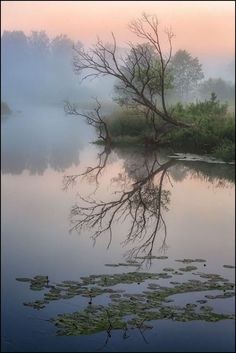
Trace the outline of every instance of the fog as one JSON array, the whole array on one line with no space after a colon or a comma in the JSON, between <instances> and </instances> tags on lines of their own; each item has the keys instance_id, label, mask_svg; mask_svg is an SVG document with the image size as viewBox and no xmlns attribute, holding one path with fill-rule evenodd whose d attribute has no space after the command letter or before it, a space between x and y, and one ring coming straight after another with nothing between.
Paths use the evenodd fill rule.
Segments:
<instances>
[{"instance_id":1,"label":"fog","mask_svg":"<svg viewBox=\"0 0 236 353\"><path fill-rule=\"evenodd\" d=\"M72 166L78 166L80 162L80 152L88 142L94 139L94 131L87 126L86 123L73 117L65 117L63 106L41 107L37 106L37 108L27 105L22 113L14 113L9 117L2 119L1 128L2 138L1 149L2 147L1 169L3 174L20 174L27 170L33 175L43 175L46 169L51 168L60 172L64 172L68 168Z\"/></svg>"},{"instance_id":2,"label":"fog","mask_svg":"<svg viewBox=\"0 0 236 353\"><path fill-rule=\"evenodd\" d=\"M200 57L199 59L202 64L205 77L205 79L212 78L221 78L226 81L228 81L234 83L235 81L235 59L232 57L208 57L204 56L206 57Z\"/></svg>"},{"instance_id":3,"label":"fog","mask_svg":"<svg viewBox=\"0 0 236 353\"><path fill-rule=\"evenodd\" d=\"M73 46L79 47L86 46L86 43L82 43L78 37L78 41L72 41L67 35L59 35L50 39L46 32L42 31L33 31L28 36L22 31L4 31L1 38L2 52L2 65L1 69L2 79L1 83L2 95L2 100L7 102L12 109L22 109L25 104L43 105L60 105L62 108L64 100L69 100L73 102L77 102L86 107L91 101L91 97L97 97L102 101L108 103L113 102L114 92L113 88L115 81L110 78L104 78L82 81L80 77L73 72ZM199 60L204 71L205 79L221 77L224 80L233 82L234 78L234 58L216 58L206 57ZM119 48L120 53L124 54L125 48Z\"/></svg>"},{"instance_id":4,"label":"fog","mask_svg":"<svg viewBox=\"0 0 236 353\"><path fill-rule=\"evenodd\" d=\"M113 84L111 80L103 79L102 84L98 81L88 81L81 83L81 79L74 74L72 62L73 58L73 45L80 48L82 45L79 41L75 43L65 35L61 35L50 39L44 31L39 32L33 31L31 35L27 36L21 31L5 31L2 36L1 40L2 50L2 65L1 69L2 79L1 83L2 95L2 100L7 102L13 109L21 109L25 103L35 104L62 105L64 100L69 100L86 103L92 97L98 96L105 100L112 100L111 93Z\"/></svg>"}]
</instances>

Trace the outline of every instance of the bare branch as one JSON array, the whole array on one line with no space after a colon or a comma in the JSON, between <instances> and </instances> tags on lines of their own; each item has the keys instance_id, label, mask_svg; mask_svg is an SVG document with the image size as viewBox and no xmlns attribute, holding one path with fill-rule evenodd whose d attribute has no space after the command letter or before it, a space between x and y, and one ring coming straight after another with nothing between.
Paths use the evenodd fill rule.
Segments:
<instances>
[{"instance_id":1,"label":"bare branch","mask_svg":"<svg viewBox=\"0 0 236 353\"><path fill-rule=\"evenodd\" d=\"M165 99L165 92L167 84L167 67L171 59L172 53L172 42L173 34L171 30L166 30L169 46L169 52L166 60L162 50L159 35L158 21L156 16L150 16L143 14L142 18L132 22L129 26L130 30L138 36L146 40L148 43L141 45L135 45L129 42L130 52L125 59L118 60L117 51L117 45L115 36L112 32L112 44L106 45L99 39L93 48L87 51L82 48L74 49L75 53L73 64L75 73L79 74L85 72L83 79L91 77L110 76L114 77L119 80L121 86L118 90L125 95L131 97L131 102L147 108L162 120L174 126L187 126L172 116L168 111ZM158 94L161 98L161 104L158 106L156 97Z\"/></svg>"},{"instance_id":2,"label":"bare branch","mask_svg":"<svg viewBox=\"0 0 236 353\"><path fill-rule=\"evenodd\" d=\"M67 115L80 116L86 118L88 125L92 125L98 132L98 134L99 138L109 145L111 144L111 138L105 118L101 116L101 105L97 99L95 99L96 103L96 108L95 106L94 111L86 113L84 112L80 112L77 108L75 104L71 104L70 102L66 101L64 105L64 109Z\"/></svg>"}]
</instances>

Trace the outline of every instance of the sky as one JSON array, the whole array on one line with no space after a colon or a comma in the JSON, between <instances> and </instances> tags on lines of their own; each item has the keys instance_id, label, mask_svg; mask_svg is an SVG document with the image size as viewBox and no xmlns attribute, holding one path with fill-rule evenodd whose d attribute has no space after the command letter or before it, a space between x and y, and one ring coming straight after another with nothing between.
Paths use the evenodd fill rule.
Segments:
<instances>
[{"instance_id":1,"label":"sky","mask_svg":"<svg viewBox=\"0 0 236 353\"><path fill-rule=\"evenodd\" d=\"M175 36L173 45L174 49L186 49L193 55L200 57L214 56L220 58L225 57L229 58L234 56L235 41L234 34L235 20L234 9L235 5L234 1L1 1L1 18L2 22L1 33L5 30L21 30L28 34L33 30L45 30L51 38L62 33L67 35L74 40L79 40L84 44L90 45L96 42L97 35L106 41L110 40L111 30L115 33L119 46L124 46L127 41L136 39L129 31L128 24L131 20L139 17L144 12L151 14L156 14L159 20L161 30L171 26Z\"/></svg>"}]
</instances>

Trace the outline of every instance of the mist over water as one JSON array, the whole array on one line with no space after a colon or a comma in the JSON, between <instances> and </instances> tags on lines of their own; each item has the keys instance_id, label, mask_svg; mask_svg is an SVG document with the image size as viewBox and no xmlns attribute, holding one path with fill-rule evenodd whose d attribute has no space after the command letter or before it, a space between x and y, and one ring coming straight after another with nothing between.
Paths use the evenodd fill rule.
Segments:
<instances>
[{"instance_id":1,"label":"mist over water","mask_svg":"<svg viewBox=\"0 0 236 353\"><path fill-rule=\"evenodd\" d=\"M106 77L84 80L73 71L73 46L80 48L89 46L79 38L73 41L65 34L52 37L45 31L34 31L28 35L19 30L2 32L1 75L2 100L10 107L11 113L1 115L2 239L2 265L3 281L2 292L3 314L2 347L5 352L69 351L74 352L91 351L157 351L234 351L234 319L235 304L233 299L235 253L234 220L234 203L235 173L234 164L198 161L193 157L176 160L165 150L142 144L125 146L106 146L93 143L98 139L98 131L81 117L66 114L63 107L66 101L78 104L78 109L87 112L96 105L94 98L99 98L102 113L112 119L119 110L114 98L116 79ZM222 78L218 83L220 100L225 101L234 109L234 58L224 54L220 57L199 56L205 80ZM67 335L58 333L58 325L54 325L52 318L87 310L90 316L83 321L82 334L77 327ZM108 324L122 313L125 324L134 318L139 320L132 326L117 329L104 324L104 317L97 317L97 310L103 308ZM208 99L210 90L196 91L183 103ZM159 296L160 284L163 291L175 288L173 304ZM152 308L156 313L167 308L167 314L158 319L145 320ZM45 293L52 295L42 308L31 304L44 298ZM158 278L139 280L134 276L155 273ZM118 43L118 57L125 56L128 50ZM207 283L209 292L197 288L203 282ZM120 275L124 275L123 281L108 285ZM170 316L168 311L177 303L176 312ZM205 294L222 295L206 299ZM137 310L129 311L137 300ZM36 275L43 278L43 283L34 279ZM214 318L213 307L221 316ZM183 293L177 287L186 283ZM64 281L74 281L67 288ZM111 319L108 315L107 302L111 311ZM89 324L97 330L89 332ZM109 212L118 208L113 217ZM124 111L123 119L127 119L127 111ZM83 228L76 227L81 221ZM95 296L90 294L95 287ZM78 281L85 281L81 287Z\"/></svg>"},{"instance_id":2,"label":"mist over water","mask_svg":"<svg viewBox=\"0 0 236 353\"><path fill-rule=\"evenodd\" d=\"M25 105L24 110L20 113L14 113L10 118L6 119L2 122L2 158L1 163L2 173L19 174L26 170L33 174L43 175L46 169L50 167L58 171L63 171L72 165L78 166L80 161L79 156L80 150L90 141L94 138L94 134L93 130L88 128L84 122L72 117L66 117L62 106L42 108Z\"/></svg>"},{"instance_id":3,"label":"mist over water","mask_svg":"<svg viewBox=\"0 0 236 353\"><path fill-rule=\"evenodd\" d=\"M91 98L97 97L106 104L107 103L112 104L115 95L113 87L116 80L109 77L103 77L96 79L82 81L82 76L76 75L73 71L73 58L75 54L73 47L80 48L87 45L79 40L74 42L66 35L59 35L54 38L50 38L45 31L32 31L31 35L27 36L23 31L4 31L1 37L2 52L1 63L1 69L2 79L1 83L2 95L2 100L7 102L14 109L19 110L26 104L37 104L58 105L62 106L64 101L68 100L87 106L91 104ZM230 81L232 86L234 79L234 59L227 57L203 57L202 63L205 79L212 78L222 78L223 80ZM120 56L123 56L127 49L119 47ZM229 99L233 99L230 95Z\"/></svg>"},{"instance_id":4,"label":"mist over water","mask_svg":"<svg viewBox=\"0 0 236 353\"><path fill-rule=\"evenodd\" d=\"M79 48L83 45L79 41L75 43L65 35L61 35L51 39L47 35L44 31L38 32L32 32L31 36L27 36L21 31L15 31L11 32L5 31L1 37L2 53L2 65L1 69L2 77L1 85L2 91L2 100L7 102L14 109L21 109L26 104L59 105L63 107L63 101L68 100L85 103L89 103L92 97L98 97L106 101L112 101L112 89L114 80L105 78L101 80L81 82L80 77L76 76L73 71L73 45Z\"/></svg>"}]
</instances>

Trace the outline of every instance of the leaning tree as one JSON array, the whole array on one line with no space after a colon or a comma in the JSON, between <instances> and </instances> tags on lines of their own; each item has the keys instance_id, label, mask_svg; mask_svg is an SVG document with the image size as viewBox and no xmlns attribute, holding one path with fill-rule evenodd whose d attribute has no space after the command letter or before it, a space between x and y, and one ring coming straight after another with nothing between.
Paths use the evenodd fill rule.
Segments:
<instances>
[{"instance_id":1,"label":"leaning tree","mask_svg":"<svg viewBox=\"0 0 236 353\"><path fill-rule=\"evenodd\" d=\"M74 69L75 73L82 75L82 79L93 78L105 76L111 76L119 81L118 85L123 96L129 97L129 104L135 104L137 109L141 109L147 117L151 117L155 131L155 138L156 140L172 128L175 127L187 127L187 125L175 117L167 106L165 97L166 91L170 85L169 66L172 58L172 40L174 35L170 29L165 31L169 47L168 53L164 54L161 44L159 32L159 24L156 16L151 16L143 14L141 18L130 23L129 28L136 36L146 41L140 45L129 43L129 52L125 59L118 54L116 39L112 32L112 43L106 45L100 38L93 47L87 50L83 48L74 48L75 53L73 61ZM67 113L85 116L72 106L67 103L66 107ZM98 129L100 123L103 131L105 119L97 116L95 125ZM154 123L158 120L158 124Z\"/></svg>"}]
</instances>

